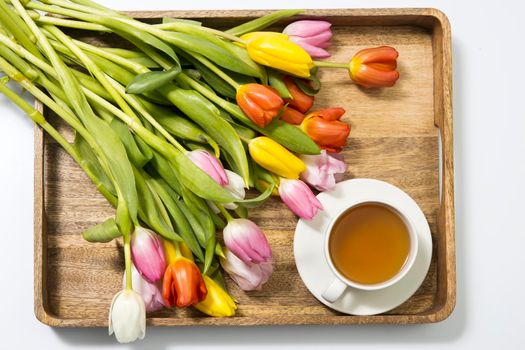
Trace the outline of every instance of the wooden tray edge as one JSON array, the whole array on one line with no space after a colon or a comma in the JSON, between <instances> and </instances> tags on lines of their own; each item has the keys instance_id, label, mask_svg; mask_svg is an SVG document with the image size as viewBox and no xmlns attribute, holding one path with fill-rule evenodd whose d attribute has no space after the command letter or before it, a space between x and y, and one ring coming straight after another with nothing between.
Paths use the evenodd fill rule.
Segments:
<instances>
[{"instance_id":1,"label":"wooden tray edge","mask_svg":"<svg viewBox=\"0 0 525 350\"><path fill-rule=\"evenodd\" d=\"M377 324L399 324L432 323L443 321L451 315L455 307L456 301L455 236L454 213L453 131L452 114L452 77L451 32L449 20L443 12L434 8L383 8L379 9L344 9L306 10L305 15L356 16L391 16L414 16L414 23L409 23L404 19L405 24L417 24L434 30L434 41L433 46L434 54L441 53L436 59L440 59L440 65L434 64L435 112L435 122L440 130L442 142L442 195L438 223L439 231L445 233L441 238L445 240L444 249L438 250L438 271L446 274L446 285L441 285L438 295L441 291L440 303L427 313L419 315L381 315L356 317L349 315L318 317L316 319L297 322L295 318L273 319L264 320L248 318L228 319L209 319L213 321L198 322L202 319L178 319L175 324L172 319L156 318L148 318L148 325L161 326L260 326L268 325ZM61 319L50 314L47 309L46 280L46 252L44 200L44 145L43 131L36 125L34 139L34 193L34 310L36 318L42 323L54 327L103 327L98 319ZM162 11L164 15L169 16L209 18L218 16L223 17L254 17L267 13L272 10L194 10L190 11ZM129 11L125 14L141 18L158 18L158 11ZM36 100L35 105L39 111L43 111L43 105Z\"/></svg>"}]
</instances>

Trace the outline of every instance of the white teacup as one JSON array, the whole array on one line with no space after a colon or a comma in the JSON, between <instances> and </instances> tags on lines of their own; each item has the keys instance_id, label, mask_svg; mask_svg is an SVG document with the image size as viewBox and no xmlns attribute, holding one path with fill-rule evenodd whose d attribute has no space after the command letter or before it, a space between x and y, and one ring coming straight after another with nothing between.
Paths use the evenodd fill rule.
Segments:
<instances>
[{"instance_id":1,"label":"white teacup","mask_svg":"<svg viewBox=\"0 0 525 350\"><path fill-rule=\"evenodd\" d=\"M371 200L363 200L353 204L334 217L328 226L325 235L324 251L326 260L335 277L322 294L322 297L327 301L332 303L338 300L349 287L357 289L369 291L383 289L393 285L402 279L410 270L416 258L418 247L418 237L413 224L410 221L406 213L393 203L380 200L375 199ZM409 235L410 243L410 248L406 262L398 273L389 279L380 283L372 284L366 284L360 283L350 280L342 275L335 267L330 255L329 244L331 234L334 225L341 216L349 210L364 204L378 204L386 207L396 213L403 221L406 226Z\"/></svg>"}]
</instances>

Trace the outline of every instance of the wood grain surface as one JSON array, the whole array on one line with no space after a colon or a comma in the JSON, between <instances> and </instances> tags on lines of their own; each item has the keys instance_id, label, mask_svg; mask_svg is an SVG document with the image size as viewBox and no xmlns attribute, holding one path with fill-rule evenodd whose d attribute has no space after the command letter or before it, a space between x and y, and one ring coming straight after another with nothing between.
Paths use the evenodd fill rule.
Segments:
<instances>
[{"instance_id":1,"label":"wood grain surface","mask_svg":"<svg viewBox=\"0 0 525 350\"><path fill-rule=\"evenodd\" d=\"M250 217L265 230L274 253L276 271L261 291L243 292L232 283L228 283L231 292L239 302L238 312L234 318L210 318L192 309L163 310L148 316L149 325L227 325L413 323L436 322L444 319L452 312L455 302L454 212L450 30L447 19L441 12L431 9L360 9L354 10L323 10L309 11L308 16L324 16L334 23L333 44L330 49L333 61L345 62L360 48L389 44L400 51L399 66L401 77L394 88L365 90L351 84L345 71L326 70L321 72L323 87L316 99L316 107L340 106L347 110L344 119L352 125L352 131L343 153L348 166L345 178L375 178L389 182L406 191L421 206L431 227L434 250L429 272L419 290L405 303L385 314L372 316L358 316L344 315L326 308L309 293L299 277L294 262L292 241L297 218L274 197L262 207L250 212ZM70 157L37 127L35 131L35 314L40 321L53 326L106 326L109 306L113 295L121 289L124 262L120 240L104 244L92 244L82 240L81 232L113 215L114 211ZM146 19L167 16L197 18L212 26L227 27L266 12L260 11L192 11L186 12L131 12L134 17ZM55 117L45 110L46 117L71 139L72 133ZM86 33L72 32L75 36L102 44L112 39L86 38ZM439 159L439 136L441 140L441 177Z\"/></svg>"}]
</instances>

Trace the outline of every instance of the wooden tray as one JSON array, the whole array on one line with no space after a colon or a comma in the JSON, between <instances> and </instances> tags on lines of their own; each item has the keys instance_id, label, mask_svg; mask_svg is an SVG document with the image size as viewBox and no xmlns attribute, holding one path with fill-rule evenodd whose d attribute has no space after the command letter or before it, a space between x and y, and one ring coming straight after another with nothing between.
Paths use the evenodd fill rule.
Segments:
<instances>
[{"instance_id":1,"label":"wooden tray","mask_svg":"<svg viewBox=\"0 0 525 350\"><path fill-rule=\"evenodd\" d=\"M434 249L429 272L422 286L407 302L385 314L373 316L353 316L340 314L325 307L310 294L301 281L294 263L292 243L297 218L276 199L251 212L251 218L265 230L275 255L275 273L261 291L244 293L229 282L231 292L239 302L238 314L232 318L218 318L206 317L192 309L157 312L148 318L148 324L165 326L184 325L225 325L421 323L442 321L451 313L455 304L455 266L452 114L451 101L451 41L449 24L445 15L436 9L347 9L309 11L308 15L323 16L333 23L334 36L331 50L334 61L346 61L360 48L390 44L398 49L401 78L395 87L389 89L363 90L350 83L345 71L323 71L321 79L324 85L316 100L316 106L340 106L347 109L346 120L352 124L352 130L344 155L349 166L346 178L368 177L388 181L409 193L422 208L430 224ZM34 234L35 264L35 316L45 324L64 327L107 326L108 309L113 295L121 289L123 265L120 243L115 241L105 244L91 244L83 240L80 233L87 228L102 221L113 214L113 210L80 169L59 146L37 128L35 132L35 230ZM229 27L265 13L265 11L178 11L172 12L130 12L135 18L150 19L166 16L194 18L214 27ZM84 40L98 41L111 39L86 37L92 33L70 32ZM47 116L63 130L68 131L44 109Z\"/></svg>"}]
</instances>

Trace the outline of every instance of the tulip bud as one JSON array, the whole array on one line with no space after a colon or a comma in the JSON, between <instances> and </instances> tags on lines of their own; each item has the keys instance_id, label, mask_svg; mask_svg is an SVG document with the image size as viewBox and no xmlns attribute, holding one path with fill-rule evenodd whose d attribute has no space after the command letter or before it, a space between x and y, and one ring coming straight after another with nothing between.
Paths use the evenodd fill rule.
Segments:
<instances>
[{"instance_id":1,"label":"tulip bud","mask_svg":"<svg viewBox=\"0 0 525 350\"><path fill-rule=\"evenodd\" d=\"M249 143L249 153L255 162L264 168L282 177L295 179L299 178L299 174L307 168L302 161L297 157L281 145L268 137L261 136L251 140Z\"/></svg>"},{"instance_id":2,"label":"tulip bud","mask_svg":"<svg viewBox=\"0 0 525 350\"><path fill-rule=\"evenodd\" d=\"M306 113L312 106L314 102L314 96L308 95L302 91L290 77L285 77L284 82L288 90L293 97L290 99L285 99L285 102L287 102L289 107L291 107L297 110L302 113Z\"/></svg>"},{"instance_id":3,"label":"tulip bud","mask_svg":"<svg viewBox=\"0 0 525 350\"><path fill-rule=\"evenodd\" d=\"M123 343L127 343L135 341L137 339L144 339L146 328L146 312L144 302L139 294L132 290L125 289L117 293L114 297L112 301L109 313L109 335L115 333L115 336L118 342Z\"/></svg>"},{"instance_id":4,"label":"tulip bud","mask_svg":"<svg viewBox=\"0 0 525 350\"><path fill-rule=\"evenodd\" d=\"M347 168L345 162L335 158L327 153L326 150L322 150L320 155L301 155L300 157L308 168L301 175L301 179L318 190L321 191L329 191L333 189L338 179L337 174L344 174Z\"/></svg>"},{"instance_id":5,"label":"tulip bud","mask_svg":"<svg viewBox=\"0 0 525 350\"><path fill-rule=\"evenodd\" d=\"M208 152L204 150L195 150L186 153L192 162L205 172L216 181L219 185L223 186L228 184L228 180L224 169L216 157L215 157Z\"/></svg>"},{"instance_id":6,"label":"tulip bud","mask_svg":"<svg viewBox=\"0 0 525 350\"><path fill-rule=\"evenodd\" d=\"M281 179L279 187L279 192L281 199L295 214L304 219L311 220L317 213L319 209L323 211L323 206L312 192L310 188L301 180L295 180Z\"/></svg>"},{"instance_id":7,"label":"tulip bud","mask_svg":"<svg viewBox=\"0 0 525 350\"><path fill-rule=\"evenodd\" d=\"M304 49L295 43L289 40L287 36L278 33L266 34L269 32L257 32L244 35L240 38L247 41L246 48L250 57L257 63L277 69L295 76L308 78L310 75L310 70L314 65L311 57Z\"/></svg>"},{"instance_id":8,"label":"tulip bud","mask_svg":"<svg viewBox=\"0 0 525 350\"><path fill-rule=\"evenodd\" d=\"M184 257L178 257L168 266L164 275L162 293L165 304L169 307L177 306L178 307L185 307L194 305L203 300L206 296L207 290L201 273L195 263Z\"/></svg>"},{"instance_id":9,"label":"tulip bud","mask_svg":"<svg viewBox=\"0 0 525 350\"><path fill-rule=\"evenodd\" d=\"M223 268L237 284L241 289L247 291L256 290L260 290L263 284L267 282L273 271L271 259L270 261L259 263L246 263L240 259L227 248L224 251L224 257L220 257L220 263Z\"/></svg>"},{"instance_id":10,"label":"tulip bud","mask_svg":"<svg viewBox=\"0 0 525 350\"><path fill-rule=\"evenodd\" d=\"M265 235L261 229L253 222L247 219L241 218L230 220L223 230L223 238L227 248L231 251L244 262L252 262L259 263L269 261L272 255L271 250Z\"/></svg>"},{"instance_id":11,"label":"tulip bud","mask_svg":"<svg viewBox=\"0 0 525 350\"><path fill-rule=\"evenodd\" d=\"M395 84L399 77L399 72L396 70L397 66L398 51L393 48L388 46L380 46L380 47L364 49L356 53L349 63L349 73L352 80L356 83L364 87L389 87Z\"/></svg>"},{"instance_id":12,"label":"tulip bud","mask_svg":"<svg viewBox=\"0 0 525 350\"><path fill-rule=\"evenodd\" d=\"M283 30L283 34L287 34L290 40L298 44L309 53L312 58L326 58L331 56L325 49L330 45L330 40L332 36L332 32L330 28L332 24L330 22L318 20L300 20L290 24Z\"/></svg>"},{"instance_id":13,"label":"tulip bud","mask_svg":"<svg viewBox=\"0 0 525 350\"><path fill-rule=\"evenodd\" d=\"M164 253L160 239L154 232L145 228L137 226L131 237L131 251L133 262L139 271L148 281L153 283L159 281L163 276L166 265Z\"/></svg>"},{"instance_id":14,"label":"tulip bud","mask_svg":"<svg viewBox=\"0 0 525 350\"><path fill-rule=\"evenodd\" d=\"M250 119L253 122L258 126L262 128L269 124L274 118L278 116L285 103L277 91L271 87L259 84L251 83L240 86L237 92L236 97L237 103L242 110Z\"/></svg>"},{"instance_id":15,"label":"tulip bud","mask_svg":"<svg viewBox=\"0 0 525 350\"><path fill-rule=\"evenodd\" d=\"M305 115L302 113L292 108L288 107L286 107L280 117L280 120L293 125L300 125L304 119Z\"/></svg>"},{"instance_id":16,"label":"tulip bud","mask_svg":"<svg viewBox=\"0 0 525 350\"><path fill-rule=\"evenodd\" d=\"M233 298L218 284L208 276L204 275L203 278L208 292L205 299L199 303L195 305L195 308L208 315L216 317L227 317L234 316L237 307Z\"/></svg>"},{"instance_id":17,"label":"tulip bud","mask_svg":"<svg viewBox=\"0 0 525 350\"><path fill-rule=\"evenodd\" d=\"M346 144L347 138L350 132L350 126L346 123L342 122L339 120L345 112L345 110L341 108L328 108L312 112L307 115L301 124L301 129L306 133L323 149L333 152L340 152L342 148Z\"/></svg>"},{"instance_id":18,"label":"tulip bud","mask_svg":"<svg viewBox=\"0 0 525 350\"><path fill-rule=\"evenodd\" d=\"M222 186L229 191L232 196L240 200L244 199L245 195L244 181L242 177L234 172L227 169L225 169L226 174L228 179L228 185ZM224 208L231 210L235 210L238 206L238 205L234 203L223 203ZM209 206L215 213L219 213L220 211L214 203L213 201L207 201Z\"/></svg>"},{"instance_id":19,"label":"tulip bud","mask_svg":"<svg viewBox=\"0 0 525 350\"><path fill-rule=\"evenodd\" d=\"M132 282L133 290L139 294L142 298L145 304L146 312L154 312L159 310L163 308L164 304L161 292L157 286L157 285L149 282L140 274L134 265L132 265ZM125 274L123 277L123 288L125 288L126 281Z\"/></svg>"}]
</instances>

